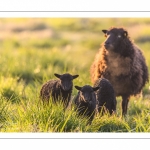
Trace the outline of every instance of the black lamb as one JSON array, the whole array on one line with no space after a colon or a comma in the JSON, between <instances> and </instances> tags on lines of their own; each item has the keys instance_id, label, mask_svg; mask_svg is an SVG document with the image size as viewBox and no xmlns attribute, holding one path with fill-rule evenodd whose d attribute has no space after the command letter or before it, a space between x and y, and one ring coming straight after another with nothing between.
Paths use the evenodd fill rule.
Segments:
<instances>
[{"instance_id":1,"label":"black lamb","mask_svg":"<svg viewBox=\"0 0 150 150\"><path fill-rule=\"evenodd\" d=\"M97 97L98 105L98 112L102 113L103 115L103 112L109 112L109 114L111 114L115 112L116 112L116 103L117 103L114 90L112 85L111 84L108 80L104 78L99 78L101 79L96 80L96 83L95 81L94 87L99 87L99 89L95 92Z\"/></svg>"},{"instance_id":2,"label":"black lamb","mask_svg":"<svg viewBox=\"0 0 150 150\"><path fill-rule=\"evenodd\" d=\"M79 91L76 97L75 98L74 102L75 102L76 107L75 107L78 113L78 115L87 117L89 119L89 123L91 123L95 115L97 107L97 104L95 91L99 89L99 87L91 87L90 85L86 85L82 87L76 86L75 87L78 91L79 89Z\"/></svg>"},{"instance_id":3,"label":"black lamb","mask_svg":"<svg viewBox=\"0 0 150 150\"><path fill-rule=\"evenodd\" d=\"M49 99L52 98L52 100L54 103L60 101L62 101L66 108L67 108L71 99L72 90L73 86L73 79L77 78L80 75L72 75L68 73L62 74L63 75L57 74L55 73L54 75L59 79L53 79L45 83L42 87L40 91L40 96L44 103L45 102L49 102Z\"/></svg>"}]
</instances>

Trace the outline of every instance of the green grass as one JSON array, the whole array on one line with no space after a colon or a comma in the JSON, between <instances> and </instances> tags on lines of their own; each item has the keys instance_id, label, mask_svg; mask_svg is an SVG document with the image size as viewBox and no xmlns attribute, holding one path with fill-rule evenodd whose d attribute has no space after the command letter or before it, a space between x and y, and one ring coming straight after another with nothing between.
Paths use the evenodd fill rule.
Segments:
<instances>
[{"instance_id":1,"label":"green grass","mask_svg":"<svg viewBox=\"0 0 150 150\"><path fill-rule=\"evenodd\" d=\"M125 118L121 118L121 98L117 97L117 112L113 117L106 114L102 117L98 114L94 119L91 125L87 125L87 118L78 117L72 105L71 109L64 111L62 104L50 104L46 106L43 105L39 98L40 89L45 82L51 79L56 78L53 73L57 73L61 74L67 72L74 74L79 74L78 78L74 80L74 85L82 86L86 84L91 84L89 71L92 63L101 43L105 40L104 36L101 31L103 29L107 29L113 26L123 26L128 29L130 36L143 51L148 66L150 69L150 60L149 39L144 40L149 34L149 26L150 22L149 18L80 18L33 18L2 18L0 24L0 30L1 34L0 43L0 62L1 66L0 83L0 131L3 132L114 132L150 132L149 124L150 122L150 105L149 96L150 92L148 83L143 90L143 98L132 97L129 103L128 113ZM78 91L73 87L72 101Z\"/></svg>"}]
</instances>

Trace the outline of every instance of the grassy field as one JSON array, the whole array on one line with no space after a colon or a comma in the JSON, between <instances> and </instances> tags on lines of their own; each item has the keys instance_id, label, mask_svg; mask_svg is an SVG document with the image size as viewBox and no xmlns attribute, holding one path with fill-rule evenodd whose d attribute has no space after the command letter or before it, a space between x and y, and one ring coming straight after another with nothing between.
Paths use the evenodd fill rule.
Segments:
<instances>
[{"instance_id":1,"label":"grassy field","mask_svg":"<svg viewBox=\"0 0 150 150\"><path fill-rule=\"evenodd\" d=\"M0 21L0 99L0 132L150 132L150 93L149 84L146 84L143 90L143 98L132 97L129 103L128 115L124 118L121 117L121 98L117 97L117 113L114 117L107 114L102 117L98 115L95 117L91 125L87 125L87 119L77 117L73 107L65 112L64 112L61 104L55 105L51 103L47 106L43 106L39 98L39 92L42 85L44 83L48 80L54 78L54 73L58 73L61 74L67 72L74 74L79 74L79 78L74 80L74 85L82 86L86 84L91 84L89 71L92 63L101 43L105 40L104 36L101 30L110 28L111 26L124 27L128 30L130 36L134 41L143 51L143 53L146 58L146 62L150 70L150 18L1 18ZM72 99L77 94L77 90L73 88Z\"/></svg>"}]
</instances>

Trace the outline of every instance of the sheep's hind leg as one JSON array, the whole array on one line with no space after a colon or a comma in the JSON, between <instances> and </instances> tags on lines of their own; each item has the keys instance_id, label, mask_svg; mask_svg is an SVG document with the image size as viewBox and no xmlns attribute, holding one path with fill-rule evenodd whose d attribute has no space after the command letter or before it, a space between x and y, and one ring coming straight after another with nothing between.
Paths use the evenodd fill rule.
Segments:
<instances>
[{"instance_id":1,"label":"sheep's hind leg","mask_svg":"<svg viewBox=\"0 0 150 150\"><path fill-rule=\"evenodd\" d=\"M125 95L123 96L122 97L122 116L125 116L127 113L128 105L129 99L130 97Z\"/></svg>"}]
</instances>

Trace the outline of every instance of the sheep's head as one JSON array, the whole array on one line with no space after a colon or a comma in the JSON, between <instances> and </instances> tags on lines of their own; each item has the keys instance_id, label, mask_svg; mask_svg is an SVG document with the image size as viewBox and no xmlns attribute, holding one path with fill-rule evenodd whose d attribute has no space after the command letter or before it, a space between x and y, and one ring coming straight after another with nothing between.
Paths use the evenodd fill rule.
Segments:
<instances>
[{"instance_id":1,"label":"sheep's head","mask_svg":"<svg viewBox=\"0 0 150 150\"><path fill-rule=\"evenodd\" d=\"M112 28L108 30L103 30L101 31L105 34L106 40L104 42L104 46L106 50L110 50L115 52L119 52L119 45L123 43L125 38L126 40L128 36L128 33L125 29L121 28Z\"/></svg>"},{"instance_id":2,"label":"sheep's head","mask_svg":"<svg viewBox=\"0 0 150 150\"><path fill-rule=\"evenodd\" d=\"M90 103L93 99L93 94L96 94L94 92L98 90L100 88L98 87L91 87L90 85L86 85L82 87L76 86L75 87L78 91L79 89L79 95L82 100L86 103Z\"/></svg>"},{"instance_id":3,"label":"sheep's head","mask_svg":"<svg viewBox=\"0 0 150 150\"><path fill-rule=\"evenodd\" d=\"M61 87L64 91L67 91L71 89L73 85L73 79L77 78L79 75L72 75L68 73L60 75L61 74L55 74L57 73L53 74L58 78L60 79L60 83Z\"/></svg>"}]
</instances>

